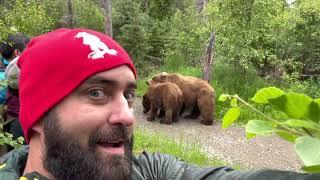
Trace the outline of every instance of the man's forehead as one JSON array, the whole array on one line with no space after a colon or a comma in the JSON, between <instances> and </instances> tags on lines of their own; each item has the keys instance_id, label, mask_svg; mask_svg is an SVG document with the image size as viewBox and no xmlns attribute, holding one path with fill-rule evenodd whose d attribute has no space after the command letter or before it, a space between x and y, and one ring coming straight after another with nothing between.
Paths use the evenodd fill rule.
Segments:
<instances>
[{"instance_id":1,"label":"man's forehead","mask_svg":"<svg viewBox=\"0 0 320 180\"><path fill-rule=\"evenodd\" d=\"M131 78L121 78L110 76L104 76L100 74L97 74L87 79L83 84L84 85L88 85L93 84L91 85L100 84L110 85L119 86L123 86L127 88L132 88L136 89L136 80Z\"/></svg>"}]
</instances>

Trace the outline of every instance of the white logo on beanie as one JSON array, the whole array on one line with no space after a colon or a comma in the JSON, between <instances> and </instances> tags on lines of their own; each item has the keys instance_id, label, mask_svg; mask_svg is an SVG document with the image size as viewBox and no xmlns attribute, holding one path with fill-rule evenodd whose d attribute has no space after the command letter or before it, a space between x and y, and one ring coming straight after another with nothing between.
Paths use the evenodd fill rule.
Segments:
<instances>
[{"instance_id":1,"label":"white logo on beanie","mask_svg":"<svg viewBox=\"0 0 320 180\"><path fill-rule=\"evenodd\" d=\"M85 32L80 32L74 37L77 38L83 38L83 44L85 45L89 45L92 51L88 56L88 58L95 59L103 58L106 53L110 55L116 55L117 53L117 51L113 49L109 49L107 45L101 41L98 37L92 34Z\"/></svg>"}]
</instances>

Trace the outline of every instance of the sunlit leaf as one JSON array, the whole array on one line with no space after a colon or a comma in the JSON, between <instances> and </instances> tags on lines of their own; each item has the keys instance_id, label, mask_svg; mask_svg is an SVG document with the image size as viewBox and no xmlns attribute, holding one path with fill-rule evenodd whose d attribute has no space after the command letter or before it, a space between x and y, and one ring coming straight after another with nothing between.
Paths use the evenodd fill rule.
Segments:
<instances>
[{"instance_id":1,"label":"sunlit leaf","mask_svg":"<svg viewBox=\"0 0 320 180\"><path fill-rule=\"evenodd\" d=\"M237 98L232 98L230 102L230 106L233 107L237 107L238 105L237 104L237 100L238 102Z\"/></svg>"},{"instance_id":2,"label":"sunlit leaf","mask_svg":"<svg viewBox=\"0 0 320 180\"><path fill-rule=\"evenodd\" d=\"M308 111L308 108L312 100L311 98L303 94L293 93L288 93L288 94L280 96L277 98L273 99L269 99L269 101L275 109L280 110L285 113L291 118L299 119L305 117Z\"/></svg>"},{"instance_id":3,"label":"sunlit leaf","mask_svg":"<svg viewBox=\"0 0 320 180\"><path fill-rule=\"evenodd\" d=\"M295 144L295 149L298 155L304 163L305 166L310 166L319 165L320 163L320 141L319 139L308 136L304 136L296 139Z\"/></svg>"},{"instance_id":4,"label":"sunlit leaf","mask_svg":"<svg viewBox=\"0 0 320 180\"><path fill-rule=\"evenodd\" d=\"M290 142L294 143L297 137L297 136L290 133L286 131L282 130L276 130L276 134L283 139Z\"/></svg>"},{"instance_id":5,"label":"sunlit leaf","mask_svg":"<svg viewBox=\"0 0 320 180\"><path fill-rule=\"evenodd\" d=\"M246 124L245 128L247 133L250 133L260 135L266 136L271 135L274 131L274 126L271 122L259 120L251 120Z\"/></svg>"},{"instance_id":6,"label":"sunlit leaf","mask_svg":"<svg viewBox=\"0 0 320 180\"><path fill-rule=\"evenodd\" d=\"M237 120L240 115L240 109L236 107L234 108L230 108L226 113L223 118L222 123L222 128L224 128L224 129L229 127L235 120Z\"/></svg>"},{"instance_id":7,"label":"sunlit leaf","mask_svg":"<svg viewBox=\"0 0 320 180\"><path fill-rule=\"evenodd\" d=\"M226 94L222 94L220 95L218 100L222 102L224 102L228 99L228 95Z\"/></svg>"},{"instance_id":8,"label":"sunlit leaf","mask_svg":"<svg viewBox=\"0 0 320 180\"><path fill-rule=\"evenodd\" d=\"M272 99L277 98L284 94L285 93L281 90L275 87L267 87L269 88L264 88L258 91L251 100L257 103L261 104L265 104L269 103L269 99Z\"/></svg>"},{"instance_id":9,"label":"sunlit leaf","mask_svg":"<svg viewBox=\"0 0 320 180\"><path fill-rule=\"evenodd\" d=\"M319 173L320 171L320 164L312 166L303 166L302 169L303 170L310 173Z\"/></svg>"},{"instance_id":10,"label":"sunlit leaf","mask_svg":"<svg viewBox=\"0 0 320 180\"><path fill-rule=\"evenodd\" d=\"M281 122L281 124L286 125L290 127L299 128L306 128L318 131L320 131L320 125L312 121L305 120L291 119L284 122Z\"/></svg>"},{"instance_id":11,"label":"sunlit leaf","mask_svg":"<svg viewBox=\"0 0 320 180\"><path fill-rule=\"evenodd\" d=\"M256 134L246 132L246 138L249 139L256 137Z\"/></svg>"}]
</instances>

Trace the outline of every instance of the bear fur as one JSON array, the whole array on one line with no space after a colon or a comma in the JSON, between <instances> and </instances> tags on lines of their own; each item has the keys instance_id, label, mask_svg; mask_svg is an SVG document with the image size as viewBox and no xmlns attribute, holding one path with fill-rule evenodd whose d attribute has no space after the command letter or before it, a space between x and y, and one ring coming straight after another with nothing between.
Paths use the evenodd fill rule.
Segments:
<instances>
[{"instance_id":1,"label":"bear fur","mask_svg":"<svg viewBox=\"0 0 320 180\"><path fill-rule=\"evenodd\" d=\"M206 125L210 125L214 123L215 96L215 92L213 87L206 81L192 76L184 76L180 74L176 73L167 73L163 72L154 76L153 78L147 81L148 86L149 85L166 82L171 82L177 84L182 91L183 95L183 103L184 107L187 111L191 111L190 117L195 116L192 113L193 110L198 108L199 111L202 118L200 123Z\"/></svg>"},{"instance_id":2,"label":"bear fur","mask_svg":"<svg viewBox=\"0 0 320 180\"><path fill-rule=\"evenodd\" d=\"M143 97L142 104L144 109L144 113L147 113L150 109L151 111L150 116L146 117L148 121L153 121L157 115L159 110L160 111L159 116L161 116L161 113L165 112L165 119L160 121L160 123L165 124L172 124L172 122L175 122L179 120L179 113L181 109L182 103L182 92L179 87L175 84L170 82L165 82L163 83L151 84L146 92Z\"/></svg>"}]
</instances>

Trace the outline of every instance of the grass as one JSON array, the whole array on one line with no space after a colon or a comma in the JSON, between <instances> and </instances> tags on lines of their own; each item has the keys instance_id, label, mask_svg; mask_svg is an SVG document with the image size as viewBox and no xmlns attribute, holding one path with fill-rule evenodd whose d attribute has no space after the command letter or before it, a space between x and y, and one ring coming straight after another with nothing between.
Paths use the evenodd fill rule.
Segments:
<instances>
[{"instance_id":1,"label":"grass","mask_svg":"<svg viewBox=\"0 0 320 180\"><path fill-rule=\"evenodd\" d=\"M257 90L263 87L268 86L256 73L249 71L244 73L235 68L225 64L215 64L215 70L213 73L213 79L211 85L215 88L216 94L216 115L217 119L221 119L228 108L228 104L224 103L218 102L218 98L222 93L233 94L237 94L243 99L247 100L255 94ZM201 78L201 69L198 67L193 67L182 65L179 66L175 64L171 66L167 64L163 67L157 70L152 71L147 77L143 77L137 80L138 89L137 90L137 96L141 96L145 93L148 88L145 81L155 75L161 72L167 72L171 73L174 72L179 73L183 75L190 75L196 77ZM240 116L239 121L246 121L251 112L245 113Z\"/></svg>"},{"instance_id":2,"label":"grass","mask_svg":"<svg viewBox=\"0 0 320 180\"><path fill-rule=\"evenodd\" d=\"M259 74L252 70L247 70L231 64L217 62L214 67L211 84L214 88L216 93L216 108L215 106L216 119L219 121L223 116L229 107L229 103L222 103L217 100L221 94L238 94L241 98L250 103L250 99L260 88L271 86L276 86L286 91L290 91L304 93L314 98L319 98L320 94L318 90L320 86L320 80L307 81L301 82L283 82L279 83L275 82L267 81L257 75ZM201 67L192 67L185 65L183 56L175 55L168 58L163 66L158 69L154 69L149 75L138 80L137 96L142 96L146 92L147 88L145 81L155 75L161 72L176 72L185 75L189 75L200 78L202 73ZM237 122L244 124L251 119L263 119L260 115L254 113L247 108L243 108L240 116ZM280 119L285 117L281 113L275 112L270 109L271 108L257 107L263 110L267 115L271 115L275 118Z\"/></svg>"},{"instance_id":3,"label":"grass","mask_svg":"<svg viewBox=\"0 0 320 180\"><path fill-rule=\"evenodd\" d=\"M181 138L178 142L164 134L153 134L140 129L136 129L135 132L134 153L139 154L143 151L156 152L173 155L189 163L196 164L200 166L231 166L216 158L212 157L208 157L205 153L201 152L197 145L189 143L187 144L181 141ZM238 169L245 169L244 166L238 165L234 165L233 168Z\"/></svg>"}]
</instances>

